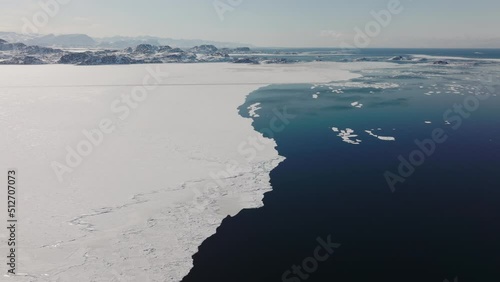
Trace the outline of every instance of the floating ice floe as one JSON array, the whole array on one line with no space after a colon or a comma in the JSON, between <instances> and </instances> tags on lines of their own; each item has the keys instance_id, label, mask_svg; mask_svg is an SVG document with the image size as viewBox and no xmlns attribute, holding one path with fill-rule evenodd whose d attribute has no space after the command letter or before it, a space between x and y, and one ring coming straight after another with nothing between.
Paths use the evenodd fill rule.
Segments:
<instances>
[{"instance_id":1,"label":"floating ice floe","mask_svg":"<svg viewBox=\"0 0 500 282\"><path fill-rule=\"evenodd\" d=\"M369 135L384 141L396 141L395 137L387 136L380 136L373 133L373 129L371 130L365 130L365 132L369 134ZM377 130L381 130L380 128Z\"/></svg>"},{"instance_id":2,"label":"floating ice floe","mask_svg":"<svg viewBox=\"0 0 500 282\"><path fill-rule=\"evenodd\" d=\"M378 136L377 138L384 141L395 141L397 140L393 137L389 136Z\"/></svg>"},{"instance_id":3,"label":"floating ice floe","mask_svg":"<svg viewBox=\"0 0 500 282\"><path fill-rule=\"evenodd\" d=\"M364 105L358 102L354 102L350 104L352 105L351 106L359 108L362 108L363 106Z\"/></svg>"},{"instance_id":4,"label":"floating ice floe","mask_svg":"<svg viewBox=\"0 0 500 282\"><path fill-rule=\"evenodd\" d=\"M341 137L343 142L345 142L349 144L357 145L361 143L363 141L361 140L357 139L353 139L359 136L354 134L353 135L354 131L355 130L348 128L344 130L339 130L338 128L334 127L331 129L335 132L340 132L337 136Z\"/></svg>"},{"instance_id":5,"label":"floating ice floe","mask_svg":"<svg viewBox=\"0 0 500 282\"><path fill-rule=\"evenodd\" d=\"M449 88L446 89L448 90L447 93L450 92L454 94L462 94L461 91L462 90L466 89L467 88L463 86L458 84L455 82L451 83L453 84L449 84L445 85Z\"/></svg>"},{"instance_id":6,"label":"floating ice floe","mask_svg":"<svg viewBox=\"0 0 500 282\"><path fill-rule=\"evenodd\" d=\"M400 84L383 82L376 83L358 82L350 81L348 82L338 82L326 84L324 86L332 87L349 88L369 88L382 89L399 88ZM338 89L341 90L343 89Z\"/></svg>"},{"instance_id":7,"label":"floating ice floe","mask_svg":"<svg viewBox=\"0 0 500 282\"><path fill-rule=\"evenodd\" d=\"M250 118L251 117L259 117L261 116L257 114L256 111L262 109L261 106L260 108L261 103L256 103L251 105L247 108L249 111Z\"/></svg>"},{"instance_id":8,"label":"floating ice floe","mask_svg":"<svg viewBox=\"0 0 500 282\"><path fill-rule=\"evenodd\" d=\"M425 121L425 124L432 124L432 122L430 121Z\"/></svg>"},{"instance_id":9,"label":"floating ice floe","mask_svg":"<svg viewBox=\"0 0 500 282\"><path fill-rule=\"evenodd\" d=\"M318 92L312 95L313 100L314 99L318 99L320 95L320 92Z\"/></svg>"}]
</instances>

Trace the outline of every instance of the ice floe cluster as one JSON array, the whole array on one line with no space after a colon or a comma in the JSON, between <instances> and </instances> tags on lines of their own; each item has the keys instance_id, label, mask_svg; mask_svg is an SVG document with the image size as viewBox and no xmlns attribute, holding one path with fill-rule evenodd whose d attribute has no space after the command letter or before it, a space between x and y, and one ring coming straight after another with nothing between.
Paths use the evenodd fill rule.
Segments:
<instances>
[{"instance_id":1,"label":"ice floe cluster","mask_svg":"<svg viewBox=\"0 0 500 282\"><path fill-rule=\"evenodd\" d=\"M351 102L351 106L358 108L362 108L363 106L363 104L362 104L357 101L352 103Z\"/></svg>"},{"instance_id":2,"label":"ice floe cluster","mask_svg":"<svg viewBox=\"0 0 500 282\"><path fill-rule=\"evenodd\" d=\"M330 87L333 89L340 87L341 89L350 88L364 88L385 89L389 89L398 88L401 86L400 85L396 83L384 82L367 82L351 81L348 81L344 82L337 82L320 85L317 86Z\"/></svg>"},{"instance_id":3,"label":"ice floe cluster","mask_svg":"<svg viewBox=\"0 0 500 282\"><path fill-rule=\"evenodd\" d=\"M383 141L396 141L395 137L387 136L381 136L374 133L372 132L376 131L373 129L371 130L365 130L365 132L371 136L372 136L379 139ZM380 130L382 129L378 129L376 130Z\"/></svg>"},{"instance_id":4,"label":"ice floe cluster","mask_svg":"<svg viewBox=\"0 0 500 282\"><path fill-rule=\"evenodd\" d=\"M468 95L481 95L485 93L481 88L481 86L469 85L461 85L456 82L448 83L442 85L434 84L428 87L427 88L426 92L422 93L425 95L430 96L437 94L450 94L463 95L461 96ZM419 89L424 89L424 86L420 86ZM496 97L496 94L492 95Z\"/></svg>"},{"instance_id":5,"label":"ice floe cluster","mask_svg":"<svg viewBox=\"0 0 500 282\"><path fill-rule=\"evenodd\" d=\"M261 103L255 103L251 105L248 108L249 112L249 116L253 118L256 117L261 117L255 112L263 108L260 107Z\"/></svg>"},{"instance_id":6,"label":"ice floe cluster","mask_svg":"<svg viewBox=\"0 0 500 282\"><path fill-rule=\"evenodd\" d=\"M343 82L335 82L323 84L315 84L309 88L312 90L321 89L326 92L330 92L334 94L342 94L349 90L354 89L373 89L369 93L374 95L374 90L390 89L399 88L401 85L394 83L387 83L385 82L377 83L361 82L349 81ZM320 98L321 93L322 92L318 91L312 94L312 98L316 99ZM353 102L352 107L362 108L364 106L358 102Z\"/></svg>"},{"instance_id":7,"label":"ice floe cluster","mask_svg":"<svg viewBox=\"0 0 500 282\"><path fill-rule=\"evenodd\" d=\"M361 143L362 141L359 139L353 139L359 136L354 134L353 135L354 131L355 130L348 128L344 130L339 130L338 128L334 127L331 129L335 132L339 133L338 136L342 138L342 141L347 143L350 144L357 145Z\"/></svg>"},{"instance_id":8,"label":"ice floe cluster","mask_svg":"<svg viewBox=\"0 0 500 282\"><path fill-rule=\"evenodd\" d=\"M346 128L345 130L342 130L336 127L332 127L332 131L339 134L337 135L341 138L343 142L354 145L358 145L362 143L362 139L358 139L359 135L355 134L354 130L350 128ZM380 128L376 129L364 130L364 132L370 136L371 136L383 141L396 141L396 138L391 136L382 136L375 133L373 132L377 131L381 131L383 129Z\"/></svg>"}]
</instances>

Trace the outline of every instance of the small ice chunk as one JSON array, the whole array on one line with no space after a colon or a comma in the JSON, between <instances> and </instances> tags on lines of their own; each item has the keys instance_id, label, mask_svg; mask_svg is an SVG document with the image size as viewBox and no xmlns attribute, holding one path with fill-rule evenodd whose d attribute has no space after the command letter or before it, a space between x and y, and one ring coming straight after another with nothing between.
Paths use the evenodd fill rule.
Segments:
<instances>
[{"instance_id":1,"label":"small ice chunk","mask_svg":"<svg viewBox=\"0 0 500 282\"><path fill-rule=\"evenodd\" d=\"M372 136L377 137L377 135L376 135L371 131L373 130L365 130L365 132Z\"/></svg>"},{"instance_id":2,"label":"small ice chunk","mask_svg":"<svg viewBox=\"0 0 500 282\"><path fill-rule=\"evenodd\" d=\"M261 103L256 103L251 105L247 108L249 111L250 118L251 117L259 117L261 116L257 114L256 111L262 109L261 106L260 108Z\"/></svg>"},{"instance_id":3,"label":"small ice chunk","mask_svg":"<svg viewBox=\"0 0 500 282\"><path fill-rule=\"evenodd\" d=\"M385 141L394 141L396 140L395 137L387 136L378 136L378 139Z\"/></svg>"},{"instance_id":4,"label":"small ice chunk","mask_svg":"<svg viewBox=\"0 0 500 282\"><path fill-rule=\"evenodd\" d=\"M371 136L372 136L379 139L383 141L396 141L395 137L387 136L381 136L374 134L372 130L365 130L365 132Z\"/></svg>"},{"instance_id":5,"label":"small ice chunk","mask_svg":"<svg viewBox=\"0 0 500 282\"><path fill-rule=\"evenodd\" d=\"M426 124L432 124L432 122L430 121L425 121Z\"/></svg>"},{"instance_id":6,"label":"small ice chunk","mask_svg":"<svg viewBox=\"0 0 500 282\"><path fill-rule=\"evenodd\" d=\"M354 102L350 104L352 105L351 106L359 108L362 108L363 106L364 105L358 102Z\"/></svg>"}]
</instances>

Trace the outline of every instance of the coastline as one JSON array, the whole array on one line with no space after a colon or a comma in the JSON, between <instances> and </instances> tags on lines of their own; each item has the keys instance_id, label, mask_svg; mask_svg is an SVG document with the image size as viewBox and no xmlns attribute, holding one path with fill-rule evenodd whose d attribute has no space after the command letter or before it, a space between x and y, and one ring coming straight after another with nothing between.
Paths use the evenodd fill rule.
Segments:
<instances>
[{"instance_id":1,"label":"coastline","mask_svg":"<svg viewBox=\"0 0 500 282\"><path fill-rule=\"evenodd\" d=\"M351 79L359 76L348 71L353 67L340 63L312 63L274 66L237 65L222 63L180 64L88 67L60 66L5 66L0 68L6 83L0 86L0 96L4 118L0 121L8 137L2 149L2 167L13 166L8 161L16 161L22 176L21 216L26 222L23 235L23 266L19 271L26 274L27 280L51 281L70 278L80 280L101 279L127 281L180 281L192 268L192 256L204 240L212 235L225 217L234 215L243 209L261 207L264 193L270 191L269 172L283 160L274 149L276 145L273 140L250 162L238 152L238 146L248 138L261 138L252 126L252 120L240 117L237 110L251 92L270 84L303 83L324 83ZM161 86L151 92L149 98L132 112L132 116L124 122L117 122L118 130L109 136L71 175L70 179L60 184L50 168L50 161L64 157L64 147L78 142L81 129L97 125L100 118L109 114L109 103L137 84L141 84L147 66L160 68L169 75ZM213 190L214 178L209 174L226 170L235 160L242 168L239 174L228 179L220 190ZM59 76L48 78L43 75L47 69ZM15 87L23 83L37 87ZM114 72L110 82L109 72Z\"/></svg>"}]
</instances>

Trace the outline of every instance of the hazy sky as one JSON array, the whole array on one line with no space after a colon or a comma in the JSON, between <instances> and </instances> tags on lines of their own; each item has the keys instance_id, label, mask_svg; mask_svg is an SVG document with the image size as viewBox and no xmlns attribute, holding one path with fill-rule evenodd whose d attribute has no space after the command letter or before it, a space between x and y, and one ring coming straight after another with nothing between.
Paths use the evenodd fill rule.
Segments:
<instances>
[{"instance_id":1,"label":"hazy sky","mask_svg":"<svg viewBox=\"0 0 500 282\"><path fill-rule=\"evenodd\" d=\"M61 4L58 12L50 15L48 23L39 27L39 32L44 34L83 33L96 37L120 35L128 36L145 35L187 39L199 39L248 43L259 46L320 47L336 47L342 42L352 44L356 27L363 29L373 18L370 12L385 9L391 0L217 0L224 5L239 4L224 12L222 20L214 6L214 0L145 0L141 1L119 0L58 0L68 4ZM393 16L389 26L381 28L380 34L370 39L370 47L500 47L500 0L400 0L403 11ZM12 31L21 32L24 18L32 21L33 17L43 11L39 4L56 0L0 0L0 31Z\"/></svg>"}]
</instances>

